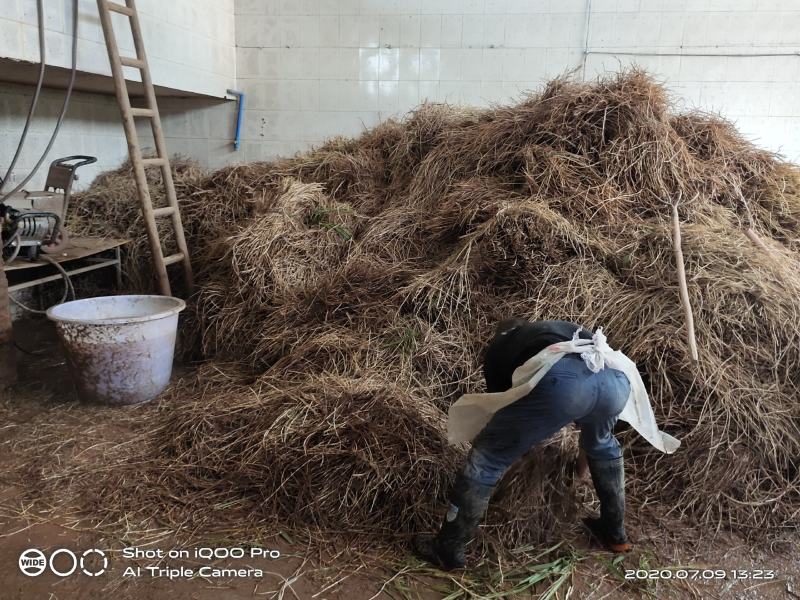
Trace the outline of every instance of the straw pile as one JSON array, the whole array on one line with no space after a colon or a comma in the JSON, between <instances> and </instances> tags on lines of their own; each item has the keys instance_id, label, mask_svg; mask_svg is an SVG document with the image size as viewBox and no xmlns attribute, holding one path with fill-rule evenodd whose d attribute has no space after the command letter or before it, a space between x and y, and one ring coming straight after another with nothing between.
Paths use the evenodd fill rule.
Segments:
<instances>
[{"instance_id":1,"label":"straw pile","mask_svg":"<svg viewBox=\"0 0 800 600\"><path fill-rule=\"evenodd\" d=\"M800 335L797 324L800 317L800 182L796 168L744 141L731 124L707 113L675 114L663 89L639 71L588 84L559 79L515 105L474 111L425 104L401 122L388 121L354 139L338 139L291 159L230 167L205 176L184 165L178 176L184 218L198 285L184 327L191 347L209 361L144 415L146 431L130 464L129 448L105 476L88 476L84 493L94 497L106 523L156 521L171 527L227 527L228 533L256 523L362 533L378 540L433 526L441 513L448 483L465 450L446 445L446 408L463 392L481 389L480 353L496 320L512 315L533 319L562 318L605 329L610 341L641 365L661 427L684 441L676 455L662 456L629 430L623 431L632 523L640 505L680 514L714 532L719 525L753 535L796 526L800 487L796 458L800 452ZM485 539L501 548L550 538L578 508L566 466L575 453L575 433L564 431L505 476L488 516ZM72 230L114 232L137 240L128 267L141 282L147 267L132 181L125 168L96 182L87 198L116 198L105 211L78 198ZM700 361L693 365L688 353L671 236L671 203L678 202L690 298L695 312ZM767 245L760 249L743 234L750 227Z\"/></svg>"},{"instance_id":2,"label":"straw pile","mask_svg":"<svg viewBox=\"0 0 800 600\"><path fill-rule=\"evenodd\" d=\"M127 162L117 169L100 174L86 191L75 194L68 208L68 229L72 235L129 238L133 242L125 246L127 287L138 292L153 291L157 289L152 272L148 267L151 259L149 242L145 234L142 215L138 203L131 165ZM195 191L194 185L203 177L204 171L191 161L178 158L171 162L176 193L180 197L185 198ZM146 173L151 192L151 199L155 207L166 205L160 169L147 169ZM160 229L164 242L163 246L166 252L175 250L175 243L171 226L162 227Z\"/></svg>"}]
</instances>

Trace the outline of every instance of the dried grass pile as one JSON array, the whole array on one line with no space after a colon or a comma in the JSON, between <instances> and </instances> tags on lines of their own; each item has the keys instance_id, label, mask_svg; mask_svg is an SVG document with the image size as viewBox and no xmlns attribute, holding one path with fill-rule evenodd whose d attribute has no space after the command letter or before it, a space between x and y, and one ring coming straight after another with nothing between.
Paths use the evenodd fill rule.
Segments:
<instances>
[{"instance_id":1,"label":"dried grass pile","mask_svg":"<svg viewBox=\"0 0 800 600\"><path fill-rule=\"evenodd\" d=\"M126 287L140 291L156 291L155 281L148 266L151 260L149 243L145 233L142 215L138 204L131 165L127 161L117 169L100 174L86 191L74 195L68 211L69 232L73 235L83 236L128 238L132 241L124 247L126 264ZM184 198L196 191L195 184L204 175L204 171L192 161L178 158L171 161L174 182L177 196ZM166 205L160 169L147 169L146 173L151 192L151 199L155 207ZM173 249L175 244L171 227L160 228L164 241L164 250Z\"/></svg>"},{"instance_id":2,"label":"dried grass pile","mask_svg":"<svg viewBox=\"0 0 800 600\"><path fill-rule=\"evenodd\" d=\"M730 124L710 114L675 114L663 88L636 70L591 84L558 79L516 105L476 111L426 104L402 121L388 121L354 139L338 139L291 159L231 167L206 175L185 167L180 194L198 285L187 324L194 349L211 361L143 416L147 430L131 460L128 448L102 477L84 473L84 494L94 494L106 523L159 523L174 527L247 529L255 535L276 525L362 533L382 540L432 526L440 514L451 472L465 451L445 444L445 410L463 391L480 389L480 351L497 319L514 314L533 319L562 318L605 329L613 346L622 348L643 369L661 427L684 441L676 455L663 456L630 431L623 431L632 523L641 505L704 525L709 534L722 525L752 535L796 527L800 497L800 401L800 238L800 179L795 167L745 141ZM564 431L504 478L488 516L485 539L499 547L551 539L563 517L578 510L566 466L575 451L575 434ZM114 187L116 208L105 212L84 204L83 224L134 236L143 248L131 180L119 183L125 169L94 184L87 198L102 198ZM700 362L693 365L688 354L671 239L670 202L679 202L690 297L695 311ZM756 247L742 231L757 230L769 251ZM138 250L128 268L146 266Z\"/></svg>"}]
</instances>

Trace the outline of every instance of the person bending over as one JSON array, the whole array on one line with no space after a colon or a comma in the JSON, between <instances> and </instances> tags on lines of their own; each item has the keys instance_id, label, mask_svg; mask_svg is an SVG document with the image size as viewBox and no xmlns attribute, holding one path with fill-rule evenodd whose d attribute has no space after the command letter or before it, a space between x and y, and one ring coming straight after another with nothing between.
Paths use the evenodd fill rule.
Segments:
<instances>
[{"instance_id":1,"label":"person bending over","mask_svg":"<svg viewBox=\"0 0 800 600\"><path fill-rule=\"evenodd\" d=\"M583 520L606 549L623 553L630 549L624 526L625 499L623 459L619 443L613 434L613 429L630 393L630 382L623 372L608 367L593 373L579 353L568 353L554 364L529 394L496 412L474 440L466 462L458 474L451 492L449 508L437 536L416 536L412 547L417 556L446 570L465 566L465 548L481 521L496 484L507 469L533 447L573 422L580 426L580 447L587 457L589 469L600 503L600 518ZM512 375L515 369L552 344L573 340L574 332L579 331L580 339L592 339L592 335L576 324L564 321L530 321L514 318L500 322L486 351L483 368L487 392L502 392L512 387Z\"/></svg>"}]
</instances>

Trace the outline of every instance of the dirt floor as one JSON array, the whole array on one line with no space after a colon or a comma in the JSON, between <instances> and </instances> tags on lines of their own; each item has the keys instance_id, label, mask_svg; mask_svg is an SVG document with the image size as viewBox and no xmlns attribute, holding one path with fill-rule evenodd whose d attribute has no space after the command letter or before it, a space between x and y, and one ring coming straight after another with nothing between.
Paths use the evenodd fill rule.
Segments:
<instances>
[{"instance_id":1,"label":"dirt floor","mask_svg":"<svg viewBox=\"0 0 800 600\"><path fill-rule=\"evenodd\" d=\"M662 520L655 522L634 506L629 507L629 519L636 523L636 551L619 562L593 547L579 526L558 548L570 548L568 559L542 553L542 563L529 566L527 579L516 574L515 586L506 585L503 565L483 563L467 574L445 575L426 568L408 556L398 556L395 550L368 556L344 545L334 549L305 544L282 532L260 542L274 557L252 556L253 548L247 547L243 558L219 559L195 556L202 546L213 548L236 546L212 539L188 546L181 543L181 533L139 550L154 553L146 557L127 557L121 549L135 547L135 540L105 537L89 525L89 519L48 507L58 499L33 498L34 482L19 478L20 468L29 458L30 440L56 423L65 443L46 446L52 449L48 461L71 461L77 451L102 465L103 455L91 449L101 442L122 441L131 436L129 419L121 418L120 409L86 405L76 400L68 371L51 325L42 319L16 322L15 332L19 347L36 354L19 352L20 384L0 403L0 538L0 598L17 599L169 598L173 600L232 598L362 599L395 598L537 598L551 590L556 598L710 598L761 599L800 598L800 538L782 539L771 548L755 548L731 535L719 534L712 545L684 524ZM75 572L62 578L46 570L39 576L24 575L19 565L22 552L38 548L47 557L60 548L71 550L78 560ZM69 553L59 552L51 561L56 570L66 572L73 567ZM91 427L93 443L77 445L69 443ZM155 552L185 551L190 556L158 557ZM624 571L630 569L639 577L657 576L653 579L625 580ZM676 581L676 574L683 568L693 580ZM104 564L100 552L89 552L80 566L81 555L91 549L101 550L108 561ZM545 573L540 583L528 586L540 573ZM211 569L232 569L237 573L216 572Z\"/></svg>"}]
</instances>

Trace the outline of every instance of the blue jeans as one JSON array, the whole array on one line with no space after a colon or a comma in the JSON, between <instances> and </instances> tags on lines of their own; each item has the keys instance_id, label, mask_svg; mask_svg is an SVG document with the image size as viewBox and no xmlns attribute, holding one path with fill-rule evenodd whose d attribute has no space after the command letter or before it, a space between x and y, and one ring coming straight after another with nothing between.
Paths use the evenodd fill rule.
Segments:
<instances>
[{"instance_id":1,"label":"blue jeans","mask_svg":"<svg viewBox=\"0 0 800 600\"><path fill-rule=\"evenodd\" d=\"M613 433L613 429L630 393L629 381L622 371L606 368L597 373L591 371L578 354L568 354L553 366L529 395L498 411L474 440L462 473L467 477L485 485L495 485L506 470L532 447L548 438L573 421L581 427L580 446L591 459L608 460L621 457L621 449Z\"/></svg>"}]
</instances>

